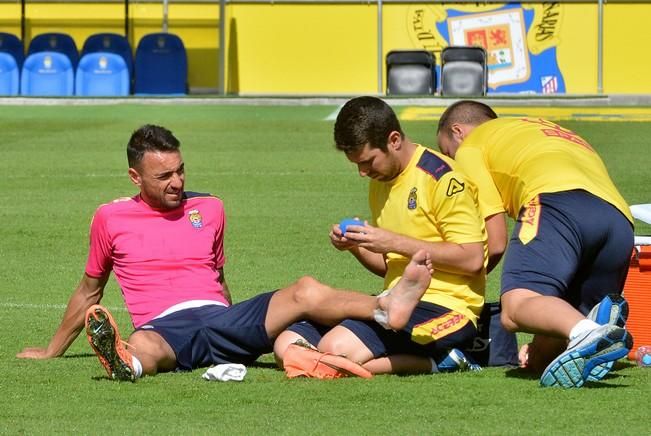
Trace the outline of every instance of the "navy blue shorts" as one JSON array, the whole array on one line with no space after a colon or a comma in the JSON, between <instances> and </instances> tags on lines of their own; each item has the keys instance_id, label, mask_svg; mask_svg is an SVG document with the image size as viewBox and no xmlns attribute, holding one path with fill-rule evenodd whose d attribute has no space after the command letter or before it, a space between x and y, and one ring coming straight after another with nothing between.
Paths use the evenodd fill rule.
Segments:
<instances>
[{"instance_id":1,"label":"navy blue shorts","mask_svg":"<svg viewBox=\"0 0 651 436\"><path fill-rule=\"evenodd\" d=\"M439 351L457 347L462 348L470 344L477 335L477 330L473 323L466 317L445 307L426 302L420 302L414 311L406 327L401 331L386 330L374 321L344 320L340 325L348 329L363 342L372 353L375 358L388 355L401 354L421 355L431 357L439 355ZM300 335L313 345L317 345L329 328L306 321L302 321L292 325L288 329Z\"/></svg>"},{"instance_id":2,"label":"navy blue shorts","mask_svg":"<svg viewBox=\"0 0 651 436\"><path fill-rule=\"evenodd\" d=\"M542 295L559 297L567 301L585 315L609 293L621 293L626 277L634 241L633 226L618 209L601 199L583 190L573 190L561 192L541 194L521 210L508 246L503 266L501 290L502 294L517 288L529 289Z\"/></svg>"},{"instance_id":3,"label":"navy blue shorts","mask_svg":"<svg viewBox=\"0 0 651 436\"><path fill-rule=\"evenodd\" d=\"M176 356L178 370L184 370L224 363L235 363L250 364L261 355L272 351L273 345L265 328L265 323L269 302L274 292L268 292L228 307L217 305L210 305L178 311L164 317L152 320L136 330L154 331L163 337L173 350Z\"/></svg>"}]
</instances>

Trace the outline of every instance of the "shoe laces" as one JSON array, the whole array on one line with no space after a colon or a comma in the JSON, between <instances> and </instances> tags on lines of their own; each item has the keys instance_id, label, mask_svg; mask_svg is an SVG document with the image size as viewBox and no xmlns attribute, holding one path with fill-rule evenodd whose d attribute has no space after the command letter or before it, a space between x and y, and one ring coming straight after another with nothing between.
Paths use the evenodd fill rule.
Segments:
<instances>
[{"instance_id":1,"label":"shoe laces","mask_svg":"<svg viewBox=\"0 0 651 436\"><path fill-rule=\"evenodd\" d=\"M131 351L136 351L136 347L126 341L122 340L120 340L120 341L127 351L130 351L127 349L131 348L133 350Z\"/></svg>"}]
</instances>

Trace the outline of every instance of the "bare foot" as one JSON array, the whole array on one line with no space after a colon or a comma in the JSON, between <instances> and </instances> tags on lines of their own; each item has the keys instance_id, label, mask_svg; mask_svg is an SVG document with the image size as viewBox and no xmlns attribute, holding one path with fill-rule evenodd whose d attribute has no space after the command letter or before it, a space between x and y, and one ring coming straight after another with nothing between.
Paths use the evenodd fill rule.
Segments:
<instances>
[{"instance_id":1,"label":"bare foot","mask_svg":"<svg viewBox=\"0 0 651 436\"><path fill-rule=\"evenodd\" d=\"M424 250L419 250L411 259L405 269L401 278L395 286L384 296L378 298L378 306L387 313L389 327L394 330L400 330L406 325L414 309L429 286L433 270L432 263L428 252Z\"/></svg>"}]
</instances>

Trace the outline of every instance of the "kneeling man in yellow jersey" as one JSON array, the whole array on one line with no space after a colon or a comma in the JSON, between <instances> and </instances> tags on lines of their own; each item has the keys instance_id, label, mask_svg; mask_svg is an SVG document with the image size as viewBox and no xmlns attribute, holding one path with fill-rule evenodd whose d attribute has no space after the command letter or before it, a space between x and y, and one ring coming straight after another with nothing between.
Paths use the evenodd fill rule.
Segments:
<instances>
[{"instance_id":1,"label":"kneeling man in yellow jersey","mask_svg":"<svg viewBox=\"0 0 651 436\"><path fill-rule=\"evenodd\" d=\"M507 246L506 214L516 220L504 261L501 286L502 323L508 330L535 333L533 341L522 348L520 355L521 365L542 373L541 386L581 387L586 381L600 380L611 368L614 361L626 355L632 344L632 337L623 327L628 307L621 295L633 246L633 220L628 206L612 182L604 164L591 145L577 134L552 122L537 118L500 119L488 105L468 100L450 104L439 120L438 141L441 152L454 159L478 187L480 205L488 233L489 271L498 263Z\"/></svg>"}]
</instances>

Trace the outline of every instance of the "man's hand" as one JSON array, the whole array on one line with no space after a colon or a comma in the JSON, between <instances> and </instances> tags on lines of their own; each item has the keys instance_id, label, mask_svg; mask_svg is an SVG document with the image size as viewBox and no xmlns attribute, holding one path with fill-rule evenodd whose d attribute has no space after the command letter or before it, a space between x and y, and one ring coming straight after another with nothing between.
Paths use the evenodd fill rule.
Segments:
<instances>
[{"instance_id":1,"label":"man's hand","mask_svg":"<svg viewBox=\"0 0 651 436\"><path fill-rule=\"evenodd\" d=\"M48 359L52 358L57 357L48 352L47 348L31 347L27 347L15 356L18 358L29 359Z\"/></svg>"},{"instance_id":2,"label":"man's hand","mask_svg":"<svg viewBox=\"0 0 651 436\"><path fill-rule=\"evenodd\" d=\"M341 231L339 224L333 225L329 234L330 239L331 243L337 250L344 251L349 250L357 246L357 243L346 238ZM354 227L361 227L359 226L349 226L348 230Z\"/></svg>"},{"instance_id":3,"label":"man's hand","mask_svg":"<svg viewBox=\"0 0 651 436\"><path fill-rule=\"evenodd\" d=\"M103 277L95 278L84 274L79 284L73 293L67 305L62 320L46 348L36 347L28 347L16 355L17 358L36 359L47 359L62 356L84 328L85 320L84 320L87 309L93 305L99 303L103 295L103 291L109 276L109 271Z\"/></svg>"},{"instance_id":4,"label":"man's hand","mask_svg":"<svg viewBox=\"0 0 651 436\"><path fill-rule=\"evenodd\" d=\"M397 235L390 231L377 227L370 226L366 222L364 226L359 226L351 225L347 227L345 240L350 244L360 247L375 253L384 254L397 251L396 240Z\"/></svg>"},{"instance_id":5,"label":"man's hand","mask_svg":"<svg viewBox=\"0 0 651 436\"><path fill-rule=\"evenodd\" d=\"M365 220L364 225L348 225L346 228L346 238L342 233L339 224L333 225L329 234L332 245L340 251L348 251L367 269L380 277L384 277L386 273L386 265L383 253L376 253L364 248L360 243L352 238L356 235L360 235L372 228Z\"/></svg>"}]
</instances>

